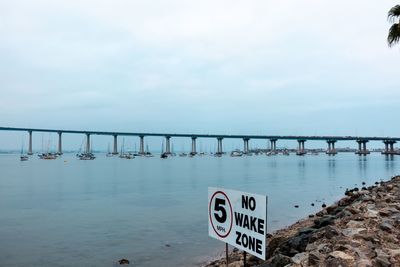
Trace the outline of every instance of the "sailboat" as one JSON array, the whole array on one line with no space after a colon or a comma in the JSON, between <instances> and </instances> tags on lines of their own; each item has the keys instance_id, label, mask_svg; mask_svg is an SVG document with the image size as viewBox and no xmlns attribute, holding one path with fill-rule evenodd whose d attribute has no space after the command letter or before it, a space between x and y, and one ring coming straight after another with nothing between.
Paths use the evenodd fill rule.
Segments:
<instances>
[{"instance_id":1,"label":"sailboat","mask_svg":"<svg viewBox=\"0 0 400 267\"><path fill-rule=\"evenodd\" d=\"M43 152L37 156L41 159L48 160L52 160L57 158L57 153L55 153L49 152L50 147L51 145L50 136L49 134L49 139L47 143L47 152ZM42 137L42 152L43 150L43 135Z\"/></svg>"},{"instance_id":2,"label":"sailboat","mask_svg":"<svg viewBox=\"0 0 400 267\"><path fill-rule=\"evenodd\" d=\"M125 154L123 150L124 148L124 137L123 140L121 147L121 151L119 156L120 158L129 159L133 159L134 157L135 156L131 153L127 153Z\"/></svg>"},{"instance_id":3,"label":"sailboat","mask_svg":"<svg viewBox=\"0 0 400 267\"><path fill-rule=\"evenodd\" d=\"M242 152L238 149L236 149L232 151L230 155L232 157L239 157L243 156L243 152Z\"/></svg>"},{"instance_id":4,"label":"sailboat","mask_svg":"<svg viewBox=\"0 0 400 267\"><path fill-rule=\"evenodd\" d=\"M153 156L149 151L148 144L146 144L146 148L145 157L153 157Z\"/></svg>"},{"instance_id":5,"label":"sailboat","mask_svg":"<svg viewBox=\"0 0 400 267\"><path fill-rule=\"evenodd\" d=\"M90 151L89 151L82 153L78 153L77 156L79 159L80 160L94 160L96 158L94 154L90 150ZM92 145L91 143L90 149L91 149Z\"/></svg>"},{"instance_id":6,"label":"sailboat","mask_svg":"<svg viewBox=\"0 0 400 267\"><path fill-rule=\"evenodd\" d=\"M113 155L110 151L110 144L108 144L108 148L107 152L106 157L112 157Z\"/></svg>"},{"instance_id":7,"label":"sailboat","mask_svg":"<svg viewBox=\"0 0 400 267\"><path fill-rule=\"evenodd\" d=\"M135 141L133 156L136 156L134 157L139 156L143 156L141 154L137 152L137 145Z\"/></svg>"},{"instance_id":8,"label":"sailboat","mask_svg":"<svg viewBox=\"0 0 400 267\"><path fill-rule=\"evenodd\" d=\"M182 150L181 151L183 152L179 153L179 157L186 157L187 155L188 154L183 151L185 151L184 146L184 144L182 144Z\"/></svg>"},{"instance_id":9,"label":"sailboat","mask_svg":"<svg viewBox=\"0 0 400 267\"><path fill-rule=\"evenodd\" d=\"M168 158L168 153L164 152L164 142L162 142L162 145L160 158L164 159Z\"/></svg>"},{"instance_id":10,"label":"sailboat","mask_svg":"<svg viewBox=\"0 0 400 267\"><path fill-rule=\"evenodd\" d=\"M22 144L21 150L20 161L27 161L29 158L27 154L26 156L23 152L23 146Z\"/></svg>"}]
</instances>

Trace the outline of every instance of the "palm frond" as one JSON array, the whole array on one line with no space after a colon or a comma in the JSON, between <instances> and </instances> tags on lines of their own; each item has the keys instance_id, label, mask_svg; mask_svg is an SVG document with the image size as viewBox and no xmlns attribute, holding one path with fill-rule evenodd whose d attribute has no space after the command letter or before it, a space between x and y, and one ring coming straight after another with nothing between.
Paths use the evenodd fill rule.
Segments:
<instances>
[{"instance_id":1,"label":"palm frond","mask_svg":"<svg viewBox=\"0 0 400 267\"><path fill-rule=\"evenodd\" d=\"M389 47L391 47L397 43L399 43L400 39L400 23L394 23L389 30L389 31L387 39Z\"/></svg>"},{"instance_id":2,"label":"palm frond","mask_svg":"<svg viewBox=\"0 0 400 267\"><path fill-rule=\"evenodd\" d=\"M397 5L393 7L389 10L388 15L388 21L393 22L397 19L396 18L400 17L400 5Z\"/></svg>"}]
</instances>

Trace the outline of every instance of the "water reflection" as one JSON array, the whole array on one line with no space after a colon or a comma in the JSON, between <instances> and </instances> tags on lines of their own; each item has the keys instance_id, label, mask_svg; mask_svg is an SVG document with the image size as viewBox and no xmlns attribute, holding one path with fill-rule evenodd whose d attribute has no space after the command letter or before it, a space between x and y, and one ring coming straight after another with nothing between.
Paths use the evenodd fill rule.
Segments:
<instances>
[{"instance_id":1,"label":"water reflection","mask_svg":"<svg viewBox=\"0 0 400 267\"><path fill-rule=\"evenodd\" d=\"M248 156L244 158L243 171L243 181L246 182L250 179L250 165L252 158Z\"/></svg>"},{"instance_id":2,"label":"water reflection","mask_svg":"<svg viewBox=\"0 0 400 267\"><path fill-rule=\"evenodd\" d=\"M198 164L197 159L193 159L195 160L191 160L190 169L190 177L191 187L192 189L196 189L197 187L198 172L197 169Z\"/></svg>"},{"instance_id":3,"label":"water reflection","mask_svg":"<svg viewBox=\"0 0 400 267\"><path fill-rule=\"evenodd\" d=\"M306 177L306 160L304 156L301 156L301 158L299 158L297 163L298 167L298 177L300 178L303 182Z\"/></svg>"},{"instance_id":4,"label":"water reflection","mask_svg":"<svg viewBox=\"0 0 400 267\"><path fill-rule=\"evenodd\" d=\"M358 158L359 174L360 179L361 177L365 177L366 176L367 168L367 161L368 157L365 155L359 155Z\"/></svg>"},{"instance_id":5,"label":"water reflection","mask_svg":"<svg viewBox=\"0 0 400 267\"><path fill-rule=\"evenodd\" d=\"M267 164L269 168L274 169L276 169L277 165L277 162L276 157L270 157L272 158L268 159L268 164Z\"/></svg>"},{"instance_id":6,"label":"water reflection","mask_svg":"<svg viewBox=\"0 0 400 267\"><path fill-rule=\"evenodd\" d=\"M392 172L393 174L393 171L395 167L395 156L393 155L385 155L385 166L386 172L389 176Z\"/></svg>"},{"instance_id":7,"label":"water reflection","mask_svg":"<svg viewBox=\"0 0 400 267\"><path fill-rule=\"evenodd\" d=\"M335 177L336 169L336 161L334 157L329 157L328 160L328 174L330 179L334 178Z\"/></svg>"}]
</instances>

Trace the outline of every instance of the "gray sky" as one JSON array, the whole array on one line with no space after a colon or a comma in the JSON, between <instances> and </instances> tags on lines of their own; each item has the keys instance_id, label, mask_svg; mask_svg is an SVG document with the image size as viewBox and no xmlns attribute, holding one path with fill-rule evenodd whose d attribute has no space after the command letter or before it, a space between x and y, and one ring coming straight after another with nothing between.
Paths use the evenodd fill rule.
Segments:
<instances>
[{"instance_id":1,"label":"gray sky","mask_svg":"<svg viewBox=\"0 0 400 267\"><path fill-rule=\"evenodd\" d=\"M400 102L400 46L389 49L385 40L390 25L386 19L387 11L399 1L354 0L327 1L323 0L185 1L169 0L115 1L39 1L0 0L0 126L135 131L220 133L233 134L276 134L371 135L400 136L397 110ZM19 147L25 134L1 133L0 148ZM78 148L82 137L67 137L65 148ZM102 146L111 140L99 138L97 142Z\"/></svg>"}]
</instances>

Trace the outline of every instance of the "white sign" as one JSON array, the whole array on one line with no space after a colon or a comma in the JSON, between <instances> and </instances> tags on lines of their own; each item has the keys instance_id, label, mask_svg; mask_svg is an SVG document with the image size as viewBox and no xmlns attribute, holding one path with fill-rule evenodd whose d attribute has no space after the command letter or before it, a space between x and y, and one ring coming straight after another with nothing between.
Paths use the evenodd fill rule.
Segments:
<instances>
[{"instance_id":1,"label":"white sign","mask_svg":"<svg viewBox=\"0 0 400 267\"><path fill-rule=\"evenodd\" d=\"M208 187L208 224L209 236L225 242L237 248L247 252L265 261L267 224L267 198L266 196L225 189Z\"/></svg>"}]
</instances>

